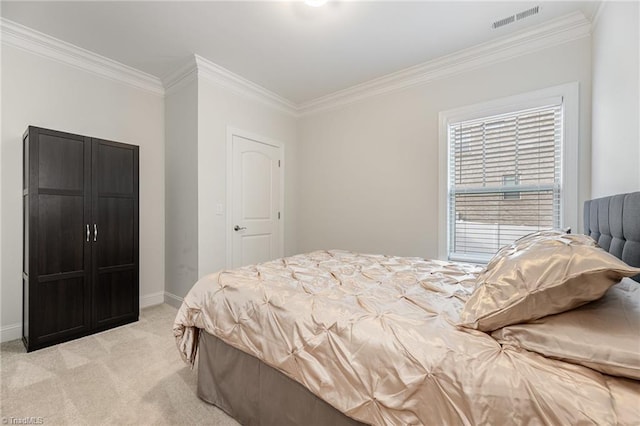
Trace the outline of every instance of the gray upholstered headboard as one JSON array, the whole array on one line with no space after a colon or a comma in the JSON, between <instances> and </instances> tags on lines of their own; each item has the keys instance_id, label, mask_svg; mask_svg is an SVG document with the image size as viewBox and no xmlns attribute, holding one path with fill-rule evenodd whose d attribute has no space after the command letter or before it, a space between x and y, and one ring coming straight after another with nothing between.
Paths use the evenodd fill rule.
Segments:
<instances>
[{"instance_id":1,"label":"gray upholstered headboard","mask_svg":"<svg viewBox=\"0 0 640 426\"><path fill-rule=\"evenodd\" d=\"M622 194L586 201L584 208L584 219L585 233L595 239L600 247L632 266L640 267L640 191L631 193ZM640 283L640 274L632 278Z\"/></svg>"}]
</instances>

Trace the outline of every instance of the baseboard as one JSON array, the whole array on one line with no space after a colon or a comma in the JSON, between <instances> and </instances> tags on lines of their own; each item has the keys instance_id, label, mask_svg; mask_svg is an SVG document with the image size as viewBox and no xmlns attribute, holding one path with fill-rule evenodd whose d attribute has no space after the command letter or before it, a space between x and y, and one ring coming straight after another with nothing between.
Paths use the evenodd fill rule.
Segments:
<instances>
[{"instance_id":1,"label":"baseboard","mask_svg":"<svg viewBox=\"0 0 640 426\"><path fill-rule=\"evenodd\" d=\"M141 296L139 303L140 309L164 303L164 292L160 291L160 292L153 293L146 295Z\"/></svg>"},{"instance_id":2,"label":"baseboard","mask_svg":"<svg viewBox=\"0 0 640 426\"><path fill-rule=\"evenodd\" d=\"M165 291L164 294L164 303L166 303L178 309L179 309L182 304L183 300L183 298L175 295L171 293Z\"/></svg>"},{"instance_id":3,"label":"baseboard","mask_svg":"<svg viewBox=\"0 0 640 426\"><path fill-rule=\"evenodd\" d=\"M0 342L5 342L20 339L22 335L22 323L18 323L6 326L3 326L0 330Z\"/></svg>"}]
</instances>

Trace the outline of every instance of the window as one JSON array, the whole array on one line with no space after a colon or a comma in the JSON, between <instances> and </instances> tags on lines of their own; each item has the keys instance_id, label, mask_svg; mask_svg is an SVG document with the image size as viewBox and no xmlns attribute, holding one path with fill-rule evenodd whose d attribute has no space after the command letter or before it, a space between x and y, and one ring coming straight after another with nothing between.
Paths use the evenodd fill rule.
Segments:
<instances>
[{"instance_id":1,"label":"window","mask_svg":"<svg viewBox=\"0 0 640 426\"><path fill-rule=\"evenodd\" d=\"M519 184L519 174L512 174L510 175L503 175L503 187L517 187ZM503 191L503 200L517 200L521 199L520 196L520 192L512 191Z\"/></svg>"},{"instance_id":2,"label":"window","mask_svg":"<svg viewBox=\"0 0 640 426\"><path fill-rule=\"evenodd\" d=\"M441 113L441 145L446 155L444 171L440 172L445 183L443 204L446 228L441 234L446 240L446 259L486 263L501 247L525 235L538 230L577 225L574 217L578 208L566 209L568 199L575 200L577 190L577 138L571 136L571 149L567 149L566 126L567 97L559 92L560 96L520 96L517 103L508 98L503 106L490 108L478 106L459 111ZM576 109L569 114L570 122L577 121L577 101L573 99L568 103ZM574 158L566 159L567 153L572 153ZM578 131L574 128L570 135Z\"/></svg>"}]
</instances>

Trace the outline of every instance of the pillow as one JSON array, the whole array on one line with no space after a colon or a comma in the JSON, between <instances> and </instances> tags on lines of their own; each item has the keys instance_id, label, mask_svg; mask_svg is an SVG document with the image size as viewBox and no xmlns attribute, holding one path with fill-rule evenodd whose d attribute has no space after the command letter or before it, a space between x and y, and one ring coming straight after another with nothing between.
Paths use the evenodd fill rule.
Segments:
<instances>
[{"instance_id":1,"label":"pillow","mask_svg":"<svg viewBox=\"0 0 640 426\"><path fill-rule=\"evenodd\" d=\"M518 324L505 327L493 332L492 336L500 343L518 347L550 357L585 366L606 374L640 380L640 285L626 277L618 284L610 288L602 298L571 311L545 317L527 324Z\"/></svg>"},{"instance_id":2,"label":"pillow","mask_svg":"<svg viewBox=\"0 0 640 426\"><path fill-rule=\"evenodd\" d=\"M475 290L466 303L460 317L462 326L487 331L491 331L512 324L524 322L572 309L590 301L598 299L614 284L623 278L640 273L640 269L631 267L598 247L591 237L578 234L568 234L558 231L542 231L524 237L501 249L478 277Z\"/></svg>"}]
</instances>

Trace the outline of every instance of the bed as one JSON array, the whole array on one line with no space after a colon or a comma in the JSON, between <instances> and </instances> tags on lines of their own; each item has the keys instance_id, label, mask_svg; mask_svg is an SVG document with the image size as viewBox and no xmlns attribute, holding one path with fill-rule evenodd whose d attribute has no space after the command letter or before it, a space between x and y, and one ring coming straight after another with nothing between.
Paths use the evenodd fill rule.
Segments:
<instances>
[{"instance_id":1,"label":"bed","mask_svg":"<svg viewBox=\"0 0 640 426\"><path fill-rule=\"evenodd\" d=\"M485 269L475 265L416 258L358 254L340 250L320 251L212 274L199 280L185 298L174 323L174 335L183 360L198 367L198 395L246 425L329 424L638 424L640 420L640 343L637 339L640 317L640 270L627 265L640 266L640 192L587 201L585 207L585 237L552 231L532 236L500 251ZM505 294L505 280L518 280L534 271L537 289L530 290L517 302L490 309L486 308ZM573 268L590 268L588 273L568 274L559 286L554 273L566 274ZM537 262L540 248L551 254L544 262ZM486 297L492 286L498 288L497 297Z\"/></svg>"}]
</instances>

